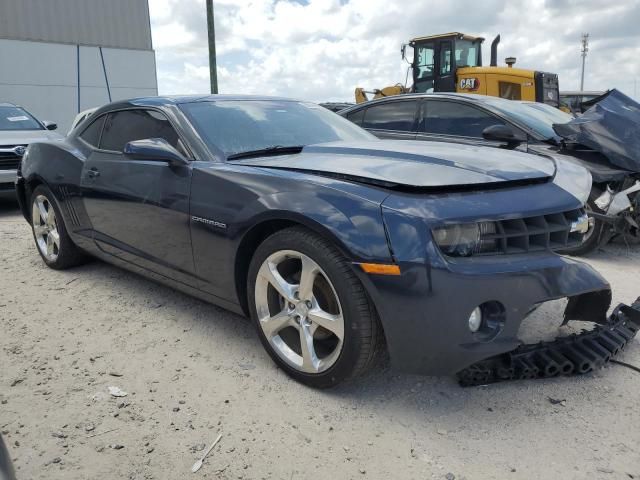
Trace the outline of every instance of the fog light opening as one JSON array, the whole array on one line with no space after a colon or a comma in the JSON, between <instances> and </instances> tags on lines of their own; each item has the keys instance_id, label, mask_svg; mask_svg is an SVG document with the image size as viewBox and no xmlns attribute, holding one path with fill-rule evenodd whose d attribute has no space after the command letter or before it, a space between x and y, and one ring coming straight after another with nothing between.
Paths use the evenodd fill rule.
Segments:
<instances>
[{"instance_id":1,"label":"fog light opening","mask_svg":"<svg viewBox=\"0 0 640 480\"><path fill-rule=\"evenodd\" d=\"M504 328L506 317L506 311L504 305L499 302L494 300L483 303L474 309L470 315L468 321L468 326L475 340L482 342L489 342L495 339Z\"/></svg>"},{"instance_id":2,"label":"fog light opening","mask_svg":"<svg viewBox=\"0 0 640 480\"><path fill-rule=\"evenodd\" d=\"M471 332L475 333L479 331L482 324L482 311L480 307L476 307L472 312L468 320L468 325Z\"/></svg>"}]
</instances>

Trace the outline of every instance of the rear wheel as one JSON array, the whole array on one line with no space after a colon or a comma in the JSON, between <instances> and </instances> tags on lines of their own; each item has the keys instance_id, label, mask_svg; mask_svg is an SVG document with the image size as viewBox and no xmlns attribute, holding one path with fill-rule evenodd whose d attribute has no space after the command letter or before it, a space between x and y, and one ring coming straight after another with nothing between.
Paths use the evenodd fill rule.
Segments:
<instances>
[{"instance_id":1,"label":"rear wheel","mask_svg":"<svg viewBox=\"0 0 640 480\"><path fill-rule=\"evenodd\" d=\"M381 335L376 314L361 284L346 259L326 240L301 228L292 228L275 233L259 246L251 262L248 281L248 297L251 313L263 345L274 360L292 378L312 387L321 388L331 387L350 377L360 374L369 367L379 348Z\"/></svg>"},{"instance_id":2,"label":"rear wheel","mask_svg":"<svg viewBox=\"0 0 640 480\"><path fill-rule=\"evenodd\" d=\"M86 259L86 255L76 246L68 235L65 224L52 192L45 185L39 185L33 192L31 198L31 220L33 234L37 249L45 263L53 269L65 269L83 263Z\"/></svg>"}]
</instances>

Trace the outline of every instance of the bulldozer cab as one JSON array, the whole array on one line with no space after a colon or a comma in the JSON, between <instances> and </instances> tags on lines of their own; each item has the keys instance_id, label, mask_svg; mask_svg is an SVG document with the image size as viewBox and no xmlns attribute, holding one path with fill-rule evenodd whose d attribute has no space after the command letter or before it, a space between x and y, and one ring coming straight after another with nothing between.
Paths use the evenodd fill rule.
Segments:
<instances>
[{"instance_id":1,"label":"bulldozer cab","mask_svg":"<svg viewBox=\"0 0 640 480\"><path fill-rule=\"evenodd\" d=\"M456 32L444 34L417 38L410 40L409 44L413 49L413 59L411 64L413 75L413 91L418 93L443 92L456 92L456 73L458 68L467 67L478 67L482 65L481 45L485 38L471 36ZM403 58L406 51L403 47Z\"/></svg>"}]
</instances>

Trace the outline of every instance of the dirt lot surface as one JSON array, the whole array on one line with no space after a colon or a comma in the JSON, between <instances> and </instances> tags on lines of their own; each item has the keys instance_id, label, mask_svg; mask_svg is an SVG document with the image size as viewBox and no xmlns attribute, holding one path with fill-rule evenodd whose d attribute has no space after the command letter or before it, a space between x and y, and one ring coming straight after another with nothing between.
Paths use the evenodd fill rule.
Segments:
<instances>
[{"instance_id":1,"label":"dirt lot surface","mask_svg":"<svg viewBox=\"0 0 640 480\"><path fill-rule=\"evenodd\" d=\"M179 478L264 479L423 479L428 478L465 479L627 479L640 478L640 374L616 364L584 377L515 382L462 390L452 378L431 378L399 374L383 363L378 370L352 384L329 391L314 391L293 382L276 368L264 352L251 325L237 316L98 261L62 273L46 268L36 252L29 229L13 204L0 203L0 428L11 451L20 479L174 479ZM615 302L630 302L640 294L640 245L614 244L588 259L612 284ZM560 325L562 304L556 303L538 309L531 323ZM222 439L195 475L190 472L191 466L220 432ZM619 359L640 366L640 345L637 339ZM119 398L110 395L109 387L117 387L128 394Z\"/></svg>"}]
</instances>

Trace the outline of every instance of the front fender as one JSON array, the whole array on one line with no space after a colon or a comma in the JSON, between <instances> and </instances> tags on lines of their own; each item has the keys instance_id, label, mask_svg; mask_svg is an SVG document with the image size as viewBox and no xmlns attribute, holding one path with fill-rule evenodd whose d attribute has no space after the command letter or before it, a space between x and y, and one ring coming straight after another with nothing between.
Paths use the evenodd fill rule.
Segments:
<instances>
[{"instance_id":1,"label":"front fender","mask_svg":"<svg viewBox=\"0 0 640 480\"><path fill-rule=\"evenodd\" d=\"M375 262L390 262L391 256L382 219L380 203L353 193L310 181L297 181L259 169L224 165L207 165L194 169L191 200L191 228L194 257L198 275L205 283L202 288L215 295L241 302L237 288L237 282L243 283L243 279L236 279L238 261L248 264L257 245L274 228L263 228L269 224L275 228L295 224L303 225L332 241L350 261Z\"/></svg>"},{"instance_id":2,"label":"front fender","mask_svg":"<svg viewBox=\"0 0 640 480\"><path fill-rule=\"evenodd\" d=\"M258 226L265 222L276 220L286 220L301 224L332 240L348 259L354 261L390 261L391 257L382 219L381 209L378 205L355 197L347 196L341 192L327 191L310 195L300 192L280 192L257 199L254 205L247 205L247 213L252 212L251 225Z\"/></svg>"}]
</instances>

